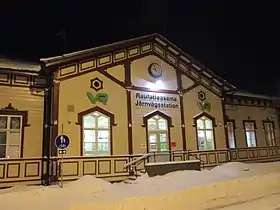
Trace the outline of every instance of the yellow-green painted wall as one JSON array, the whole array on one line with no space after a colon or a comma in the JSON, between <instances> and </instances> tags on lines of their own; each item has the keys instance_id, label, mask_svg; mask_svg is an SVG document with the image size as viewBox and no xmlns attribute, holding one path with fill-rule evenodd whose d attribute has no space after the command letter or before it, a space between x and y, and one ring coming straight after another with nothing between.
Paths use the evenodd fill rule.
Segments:
<instances>
[{"instance_id":1,"label":"yellow-green painted wall","mask_svg":"<svg viewBox=\"0 0 280 210\"><path fill-rule=\"evenodd\" d=\"M91 103L86 94L89 91L96 93L94 89L90 88L90 80L96 78L96 77L103 81L103 89L97 92L103 92L107 93L109 97L106 105L99 103L95 105L115 115L115 121L118 126L113 126L113 154L128 154L127 123L126 90L105 76L97 72L91 72L86 74L76 77L61 81L59 91L59 133L62 133L62 125L63 127L63 133L69 135L71 142L66 154L69 156L79 156L81 148L81 134L80 125L77 125L78 119L78 114L95 106ZM74 107L74 112L68 112L67 107L68 105ZM122 75L123 66L113 67L118 69Z\"/></svg>"},{"instance_id":2,"label":"yellow-green painted wall","mask_svg":"<svg viewBox=\"0 0 280 210\"><path fill-rule=\"evenodd\" d=\"M263 120L267 120L269 116L273 121L275 125L275 134L276 140L279 144L280 139L279 130L277 111L275 109L271 108L254 107L246 106L230 105L226 105L225 107L227 116L231 119L235 120L236 130L235 128L236 143L236 147L246 147L245 130L244 132L243 124L243 120L255 120L257 129L256 130L257 146L267 146L267 144L265 138L265 132L263 126Z\"/></svg>"},{"instance_id":3,"label":"yellow-green painted wall","mask_svg":"<svg viewBox=\"0 0 280 210\"><path fill-rule=\"evenodd\" d=\"M10 103L15 108L20 111L28 111L28 124L31 126L25 127L24 133L23 152L22 156L25 158L30 157L42 157L42 149L43 127L43 121L44 101L44 97L41 95L33 95L29 88L25 87L5 86L0 86L0 107L2 108L6 107Z\"/></svg>"},{"instance_id":4,"label":"yellow-green painted wall","mask_svg":"<svg viewBox=\"0 0 280 210\"><path fill-rule=\"evenodd\" d=\"M185 121L185 125L187 144L187 148L193 150L197 150L196 129L194 126L194 122L193 118L198 115L202 112L199 108L197 103L201 100L198 99L198 94L201 90L205 93L206 97L205 102L209 102L211 104L211 108L210 112L205 111L215 119L217 125L214 129L215 135L215 141L216 149L222 149L226 148L226 141L225 136L223 116L221 98L202 86L198 86L183 95L184 107Z\"/></svg>"}]
</instances>

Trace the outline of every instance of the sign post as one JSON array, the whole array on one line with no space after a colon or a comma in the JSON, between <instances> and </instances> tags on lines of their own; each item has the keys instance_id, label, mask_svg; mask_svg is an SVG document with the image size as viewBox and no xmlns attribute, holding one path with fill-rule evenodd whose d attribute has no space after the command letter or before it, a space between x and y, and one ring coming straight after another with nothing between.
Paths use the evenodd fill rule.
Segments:
<instances>
[{"instance_id":1,"label":"sign post","mask_svg":"<svg viewBox=\"0 0 280 210\"><path fill-rule=\"evenodd\" d=\"M62 135L57 136L55 139L55 144L59 151L59 153L61 156L60 170L61 182L61 188L63 188L63 158L65 153L66 155L66 149L69 145L70 141L68 136L62 134Z\"/></svg>"}]
</instances>

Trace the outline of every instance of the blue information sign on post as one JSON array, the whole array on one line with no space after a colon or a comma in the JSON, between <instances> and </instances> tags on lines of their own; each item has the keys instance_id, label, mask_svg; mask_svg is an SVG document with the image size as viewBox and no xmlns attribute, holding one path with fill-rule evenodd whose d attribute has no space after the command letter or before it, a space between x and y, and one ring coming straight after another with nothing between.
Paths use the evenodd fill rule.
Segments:
<instances>
[{"instance_id":1,"label":"blue information sign on post","mask_svg":"<svg viewBox=\"0 0 280 210\"><path fill-rule=\"evenodd\" d=\"M64 135L60 135L56 137L55 140L55 144L58 149L66 149L69 145L70 141L68 136Z\"/></svg>"}]
</instances>

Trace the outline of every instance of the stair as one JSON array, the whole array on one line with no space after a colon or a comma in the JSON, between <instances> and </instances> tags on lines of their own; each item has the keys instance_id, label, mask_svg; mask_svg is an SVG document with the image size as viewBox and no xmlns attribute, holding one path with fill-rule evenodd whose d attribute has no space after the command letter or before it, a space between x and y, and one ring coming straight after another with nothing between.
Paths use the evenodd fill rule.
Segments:
<instances>
[{"instance_id":1,"label":"stair","mask_svg":"<svg viewBox=\"0 0 280 210\"><path fill-rule=\"evenodd\" d=\"M136 182L137 178L147 173L145 171L143 168L142 170L138 171L136 175L134 171L134 174L129 176L128 179L124 180L123 182L126 184L136 184Z\"/></svg>"}]
</instances>

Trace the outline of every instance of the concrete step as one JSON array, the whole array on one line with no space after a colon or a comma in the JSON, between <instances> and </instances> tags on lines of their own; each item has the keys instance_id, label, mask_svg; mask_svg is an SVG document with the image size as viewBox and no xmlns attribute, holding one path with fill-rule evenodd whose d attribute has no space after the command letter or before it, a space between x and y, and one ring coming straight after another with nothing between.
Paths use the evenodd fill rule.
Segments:
<instances>
[{"instance_id":1,"label":"concrete step","mask_svg":"<svg viewBox=\"0 0 280 210\"><path fill-rule=\"evenodd\" d=\"M134 183L130 180L124 180L123 183L128 184L132 184Z\"/></svg>"},{"instance_id":2,"label":"concrete step","mask_svg":"<svg viewBox=\"0 0 280 210\"><path fill-rule=\"evenodd\" d=\"M142 174L146 174L146 172L143 168L142 170L140 170L141 175Z\"/></svg>"},{"instance_id":3,"label":"concrete step","mask_svg":"<svg viewBox=\"0 0 280 210\"><path fill-rule=\"evenodd\" d=\"M135 181L137 178L136 176L129 176L128 179L129 180Z\"/></svg>"}]
</instances>

